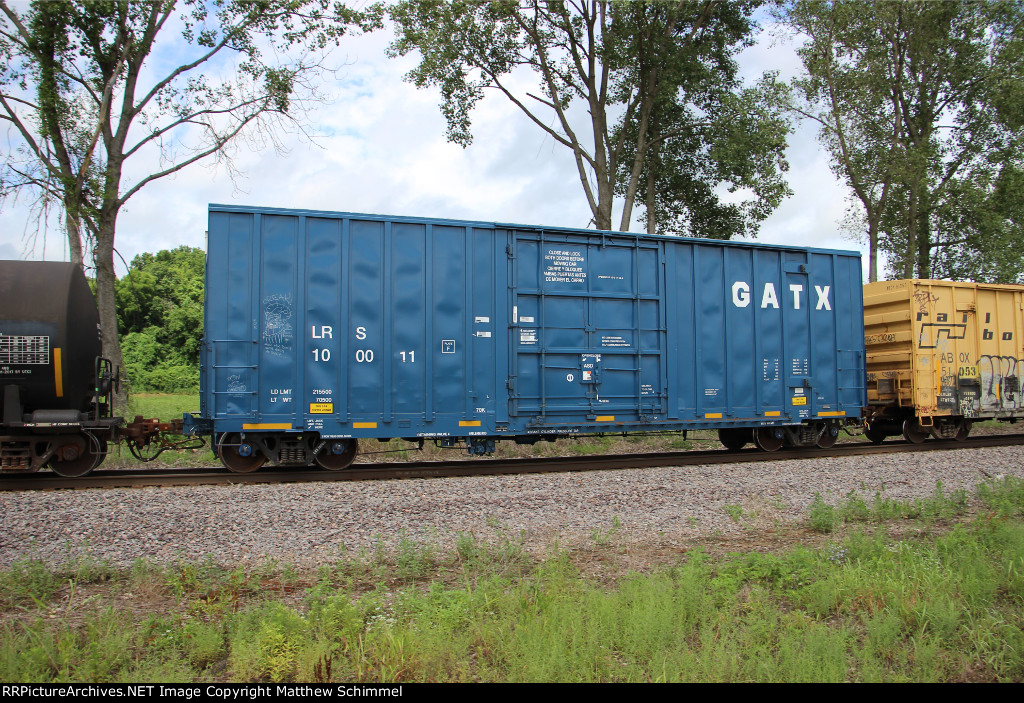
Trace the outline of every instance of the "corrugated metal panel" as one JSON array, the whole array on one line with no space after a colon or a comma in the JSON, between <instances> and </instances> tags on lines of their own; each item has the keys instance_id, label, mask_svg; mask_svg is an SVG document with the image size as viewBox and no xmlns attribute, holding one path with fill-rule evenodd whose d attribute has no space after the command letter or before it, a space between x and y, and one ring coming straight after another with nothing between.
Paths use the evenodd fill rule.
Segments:
<instances>
[{"instance_id":1,"label":"corrugated metal panel","mask_svg":"<svg viewBox=\"0 0 1024 703\"><path fill-rule=\"evenodd\" d=\"M931 417L1015 417L1024 414L1019 380L1024 368L1024 287L922 280L904 280L870 284L865 287L865 338L868 355L869 402L876 406L906 409L931 424Z\"/></svg>"},{"instance_id":2,"label":"corrugated metal panel","mask_svg":"<svg viewBox=\"0 0 1024 703\"><path fill-rule=\"evenodd\" d=\"M856 254L737 243L488 223L211 205L207 273L206 343L202 381L204 414L218 433L276 427L315 431L326 437L473 436L788 424L816 418L859 417L865 401L860 257Z\"/></svg>"}]
</instances>

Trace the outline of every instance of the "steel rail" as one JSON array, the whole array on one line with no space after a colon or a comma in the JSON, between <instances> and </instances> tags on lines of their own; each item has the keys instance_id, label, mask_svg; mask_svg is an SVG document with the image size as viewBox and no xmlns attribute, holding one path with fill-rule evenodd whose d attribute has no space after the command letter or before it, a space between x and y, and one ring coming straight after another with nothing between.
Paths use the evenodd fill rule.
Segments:
<instances>
[{"instance_id":1,"label":"steel rail","mask_svg":"<svg viewBox=\"0 0 1024 703\"><path fill-rule=\"evenodd\" d=\"M29 474L0 476L0 491L157 486L264 484L310 482L387 480L587 471L791 460L885 454L987 448L1024 444L1024 434L973 436L964 441L944 440L913 444L902 441L891 441L880 444L856 443L838 444L829 449L798 448L767 452L752 447L734 452L723 449L631 454L499 459L464 459L452 461L426 461L355 464L346 470L334 471L308 467L285 468L247 473L230 473L221 467L213 468L123 470L98 470L79 478L64 478L46 471Z\"/></svg>"}]
</instances>

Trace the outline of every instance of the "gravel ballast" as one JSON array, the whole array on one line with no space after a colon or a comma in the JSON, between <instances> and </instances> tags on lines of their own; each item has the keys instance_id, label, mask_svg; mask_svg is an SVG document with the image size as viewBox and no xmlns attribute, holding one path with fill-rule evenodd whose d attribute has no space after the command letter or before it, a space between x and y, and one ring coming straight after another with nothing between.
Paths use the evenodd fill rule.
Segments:
<instances>
[{"instance_id":1,"label":"gravel ballast","mask_svg":"<svg viewBox=\"0 0 1024 703\"><path fill-rule=\"evenodd\" d=\"M715 536L806 524L809 508L817 493L834 506L844 501L852 490L869 501L880 491L883 497L900 501L931 497L940 481L944 491L971 490L986 478L1010 475L1024 478L1024 446L674 468L394 481L6 492L0 495L0 568L29 556L57 566L87 555L123 567L140 558L160 563L208 558L222 564L259 564L271 559L305 568L335 561L344 554L398 543L403 539L449 547L460 533L470 533L478 539L517 539L529 550L541 552L556 542L564 547L594 542L595 536L614 531L617 539L688 543Z\"/></svg>"}]
</instances>

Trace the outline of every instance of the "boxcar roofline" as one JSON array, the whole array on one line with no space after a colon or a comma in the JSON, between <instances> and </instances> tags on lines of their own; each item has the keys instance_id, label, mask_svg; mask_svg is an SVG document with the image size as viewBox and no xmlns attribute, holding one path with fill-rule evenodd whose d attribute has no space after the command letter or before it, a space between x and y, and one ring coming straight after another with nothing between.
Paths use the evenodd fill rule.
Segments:
<instances>
[{"instance_id":1,"label":"boxcar roofline","mask_svg":"<svg viewBox=\"0 0 1024 703\"><path fill-rule=\"evenodd\" d=\"M411 216L399 216L341 211L312 210L277 207L231 205L210 203L208 207L209 212L225 212L262 214L276 214L300 217L315 217L348 218L371 221L458 226L470 226L479 228L547 231L576 234L592 237L600 235L614 237L701 243L713 242L717 245L732 247L785 250L818 254L863 256L860 251L778 244L769 244L752 241L741 241L666 235L653 235L647 233L589 229L566 226L543 225Z\"/></svg>"}]
</instances>

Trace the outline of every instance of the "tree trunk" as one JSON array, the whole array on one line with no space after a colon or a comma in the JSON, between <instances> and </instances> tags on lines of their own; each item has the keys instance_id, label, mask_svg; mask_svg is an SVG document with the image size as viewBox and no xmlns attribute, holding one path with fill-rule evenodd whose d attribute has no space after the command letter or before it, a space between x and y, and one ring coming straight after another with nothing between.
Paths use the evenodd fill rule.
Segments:
<instances>
[{"instance_id":1,"label":"tree trunk","mask_svg":"<svg viewBox=\"0 0 1024 703\"><path fill-rule=\"evenodd\" d=\"M599 230L611 230L614 200L614 184L606 163L599 162L598 167L595 171L595 179L597 183L597 193L598 197L597 206L594 212L595 227Z\"/></svg>"},{"instance_id":2,"label":"tree trunk","mask_svg":"<svg viewBox=\"0 0 1024 703\"><path fill-rule=\"evenodd\" d=\"M69 249L70 261L84 271L83 251L82 242L80 231L81 225L77 212L73 212L73 208L65 204L65 223Z\"/></svg>"},{"instance_id":3,"label":"tree trunk","mask_svg":"<svg viewBox=\"0 0 1024 703\"><path fill-rule=\"evenodd\" d=\"M657 220L655 191L656 185L655 174L657 166L657 158L655 154L648 170L645 198L647 211L646 216L647 234L657 234Z\"/></svg>"},{"instance_id":4,"label":"tree trunk","mask_svg":"<svg viewBox=\"0 0 1024 703\"><path fill-rule=\"evenodd\" d=\"M878 229L877 218L868 217L869 228L868 232L869 242L869 269L868 274L869 282L876 282L878 279L878 253Z\"/></svg>"},{"instance_id":5,"label":"tree trunk","mask_svg":"<svg viewBox=\"0 0 1024 703\"><path fill-rule=\"evenodd\" d=\"M635 155L626 189L620 227L621 231L629 231L633 207L648 149L648 131L651 127L650 122L650 116L653 109L656 71L651 71L651 76L646 83L648 97L641 101L641 106Z\"/></svg>"},{"instance_id":6,"label":"tree trunk","mask_svg":"<svg viewBox=\"0 0 1024 703\"><path fill-rule=\"evenodd\" d=\"M905 222L906 240L903 256L904 273L903 277L907 279L915 278L915 266L917 243L917 222L918 200L919 196L916 182L910 186L908 209Z\"/></svg>"},{"instance_id":7,"label":"tree trunk","mask_svg":"<svg viewBox=\"0 0 1024 703\"><path fill-rule=\"evenodd\" d=\"M94 259L96 270L97 303L100 321L103 354L113 365L117 369L123 370L123 358L120 345L117 324L115 287L116 277L114 269L114 239L116 220L116 213L105 209L101 216L100 226L94 250ZM126 404L129 392L128 384L122 383L120 390L114 396L113 403L116 409L123 409Z\"/></svg>"},{"instance_id":8,"label":"tree trunk","mask_svg":"<svg viewBox=\"0 0 1024 703\"><path fill-rule=\"evenodd\" d=\"M932 246L930 220L930 208L926 197L924 197L925 202L919 207L917 229L917 265L918 277L924 279L930 279L932 275L930 262Z\"/></svg>"}]
</instances>

